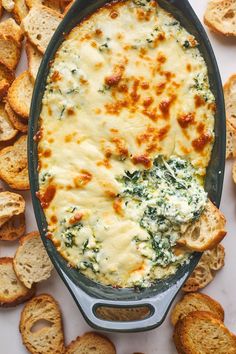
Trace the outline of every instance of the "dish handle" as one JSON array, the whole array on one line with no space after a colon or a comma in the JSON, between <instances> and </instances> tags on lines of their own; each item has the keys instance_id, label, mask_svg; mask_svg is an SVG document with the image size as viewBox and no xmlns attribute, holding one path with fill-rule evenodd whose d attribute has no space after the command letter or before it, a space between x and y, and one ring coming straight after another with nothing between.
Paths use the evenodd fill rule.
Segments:
<instances>
[{"instance_id":1,"label":"dish handle","mask_svg":"<svg viewBox=\"0 0 236 354\"><path fill-rule=\"evenodd\" d=\"M65 282L82 313L87 322L96 329L104 331L127 332L134 332L145 331L160 326L164 320L169 309L175 297L185 281L188 275L183 276L178 282L164 292L153 297L135 301L123 301L107 300L95 298L89 295L71 281L65 273L63 272ZM146 307L150 310L148 316L143 319L132 321L112 321L99 318L96 313L97 308L102 306L116 308L131 308Z\"/></svg>"}]
</instances>

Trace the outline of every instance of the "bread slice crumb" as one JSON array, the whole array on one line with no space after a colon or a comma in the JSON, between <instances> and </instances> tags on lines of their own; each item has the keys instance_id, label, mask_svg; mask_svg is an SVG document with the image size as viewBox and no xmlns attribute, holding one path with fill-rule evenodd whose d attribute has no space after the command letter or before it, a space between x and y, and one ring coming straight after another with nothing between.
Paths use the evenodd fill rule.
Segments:
<instances>
[{"instance_id":1,"label":"bread slice crumb","mask_svg":"<svg viewBox=\"0 0 236 354\"><path fill-rule=\"evenodd\" d=\"M31 8L28 15L24 18L22 22L23 28L28 39L32 44L36 46L38 50L42 53L44 53L52 36L57 28L63 17L63 16L56 11L52 10L45 6L36 6Z\"/></svg>"},{"instance_id":2,"label":"bread slice crumb","mask_svg":"<svg viewBox=\"0 0 236 354\"><path fill-rule=\"evenodd\" d=\"M23 343L31 354L63 354L65 350L64 343L64 338L60 308L58 304L52 296L47 294L42 294L33 298L25 305L21 314L19 329L22 337Z\"/></svg>"},{"instance_id":3,"label":"bread slice crumb","mask_svg":"<svg viewBox=\"0 0 236 354\"><path fill-rule=\"evenodd\" d=\"M0 151L0 178L7 183L11 188L19 190L25 190L29 189L28 167L27 158L27 136L23 135L15 142L13 146L7 147Z\"/></svg>"},{"instance_id":4,"label":"bread slice crumb","mask_svg":"<svg viewBox=\"0 0 236 354\"><path fill-rule=\"evenodd\" d=\"M191 275L185 283L182 289L185 292L192 292L197 291L205 287L215 278L216 272L223 268L225 259L225 251L223 245L219 244L213 249L204 252L198 264Z\"/></svg>"},{"instance_id":5,"label":"bread slice crumb","mask_svg":"<svg viewBox=\"0 0 236 354\"><path fill-rule=\"evenodd\" d=\"M13 264L13 259L9 257L0 258L0 280L1 278L0 287L0 307L13 307L31 298L34 294L36 288L34 287L31 289L26 288L19 280L16 275L14 271Z\"/></svg>"},{"instance_id":6,"label":"bread slice crumb","mask_svg":"<svg viewBox=\"0 0 236 354\"><path fill-rule=\"evenodd\" d=\"M173 336L174 342L179 353L193 354L198 353L218 353L216 354L236 353L236 338L225 326L222 321L213 317L210 312L200 311L196 311L190 313L181 320L178 321L175 327Z\"/></svg>"},{"instance_id":7,"label":"bread slice crumb","mask_svg":"<svg viewBox=\"0 0 236 354\"><path fill-rule=\"evenodd\" d=\"M224 321L224 311L222 307L218 302L207 295L200 293L190 293L185 295L184 295L182 299L178 302L176 304L174 307L171 312L171 321L174 326L175 326L178 321L182 319L191 312L198 311L204 311L211 312L213 316L221 320L222 321Z\"/></svg>"},{"instance_id":8,"label":"bread slice crumb","mask_svg":"<svg viewBox=\"0 0 236 354\"><path fill-rule=\"evenodd\" d=\"M31 288L35 282L37 283L47 279L51 276L53 266L48 256L43 244L40 236L38 232L32 232L21 238L19 242L19 246L15 254L13 263L15 271L18 277L21 281L27 288Z\"/></svg>"},{"instance_id":9,"label":"bread slice crumb","mask_svg":"<svg viewBox=\"0 0 236 354\"><path fill-rule=\"evenodd\" d=\"M92 332L88 332L83 335L84 336L78 337L67 346L66 350L66 354L92 354L90 353L99 354L116 354L116 350L114 344L106 337L96 333Z\"/></svg>"},{"instance_id":10,"label":"bread slice crumb","mask_svg":"<svg viewBox=\"0 0 236 354\"><path fill-rule=\"evenodd\" d=\"M29 118L30 108L33 90L33 85L28 71L25 71L19 75L14 81L9 89L7 97L7 100L11 107L15 113L23 118L27 119Z\"/></svg>"}]
</instances>

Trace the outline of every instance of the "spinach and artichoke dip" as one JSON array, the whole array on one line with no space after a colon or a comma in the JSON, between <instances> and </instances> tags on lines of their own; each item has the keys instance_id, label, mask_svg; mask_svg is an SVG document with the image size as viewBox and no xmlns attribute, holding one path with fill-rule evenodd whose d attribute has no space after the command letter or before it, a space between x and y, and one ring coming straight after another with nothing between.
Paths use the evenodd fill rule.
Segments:
<instances>
[{"instance_id":1,"label":"spinach and artichoke dip","mask_svg":"<svg viewBox=\"0 0 236 354\"><path fill-rule=\"evenodd\" d=\"M186 231L190 224L200 216L205 207L207 198L203 185L206 168L209 162L214 138L213 128L214 124L215 100L210 90L206 65L198 47L196 39L183 28L178 21L158 5L156 1L140 0L115 1L99 9L70 32L57 52L51 65L43 100L38 138L40 199L48 224L48 235L69 264L90 278L103 284L120 287L149 287L153 282L176 272L177 268L189 259L191 253L177 246L177 241Z\"/></svg>"}]
</instances>

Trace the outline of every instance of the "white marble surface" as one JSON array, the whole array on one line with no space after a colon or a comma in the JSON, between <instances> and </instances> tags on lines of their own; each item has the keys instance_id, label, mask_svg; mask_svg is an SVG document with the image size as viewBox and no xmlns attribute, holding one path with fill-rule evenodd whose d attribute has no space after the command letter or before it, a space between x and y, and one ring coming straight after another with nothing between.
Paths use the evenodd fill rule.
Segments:
<instances>
[{"instance_id":1,"label":"white marble surface","mask_svg":"<svg viewBox=\"0 0 236 354\"><path fill-rule=\"evenodd\" d=\"M236 250L236 238L235 231L236 221L235 217L236 209L236 187L233 185L231 177L231 162L227 162L224 189L221 207L227 218L228 222L227 226L228 234L223 243L226 249L226 264L223 270L218 273L215 280L203 291L218 300L224 307L226 314L225 324L236 334ZM146 333L132 334L108 334L115 344L117 348L117 354L131 354L134 352L142 352L146 354L174 354L176 352L171 340L172 334L172 330L168 316L166 320L160 328ZM45 292L51 293L60 303L62 310L66 341L68 343L77 336L82 334L86 331L91 330L82 317L72 298L57 274L53 274L52 278L38 287L38 293ZM18 329L19 318L22 306L18 306L17 308L0 310L0 354L23 354L27 352L22 344ZM216 54L222 77L224 83L229 75L236 71L236 41L219 37L209 32L209 36ZM27 231L35 230L35 223L29 195L25 193L27 200ZM202 19L207 0L190 0L192 5L201 20ZM13 255L17 244L9 246L0 241L0 256ZM20 71L24 69L25 61L25 56L24 54L20 64Z\"/></svg>"}]
</instances>

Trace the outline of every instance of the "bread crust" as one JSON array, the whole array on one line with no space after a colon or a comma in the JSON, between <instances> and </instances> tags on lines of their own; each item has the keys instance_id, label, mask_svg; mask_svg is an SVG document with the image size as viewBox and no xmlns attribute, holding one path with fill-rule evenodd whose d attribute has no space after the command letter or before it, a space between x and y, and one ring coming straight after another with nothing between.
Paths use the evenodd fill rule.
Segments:
<instances>
[{"instance_id":1,"label":"bread crust","mask_svg":"<svg viewBox=\"0 0 236 354\"><path fill-rule=\"evenodd\" d=\"M205 294L201 293L189 293L185 295L184 295L180 301L175 305L171 312L171 323L175 326L177 322L183 318L191 312L198 311L202 311L203 310L211 312L213 316L221 320L222 321L224 321L224 310L220 304L209 296Z\"/></svg>"},{"instance_id":2,"label":"bread crust","mask_svg":"<svg viewBox=\"0 0 236 354\"><path fill-rule=\"evenodd\" d=\"M204 15L204 22L212 31L225 36L231 37L231 36L235 37L236 35L236 31L232 22L231 26L232 30L229 30L230 26L229 25L227 30L227 28L223 21L226 21L227 17L229 22L232 18L230 12L234 12L233 11L230 7L231 5L235 7L235 0L217 0L219 1L214 0L210 0L207 7L206 11ZM224 15L220 16L220 5L223 11L225 7L225 11ZM218 10L218 14L219 16L216 16L214 12L215 12ZM229 11L229 16L228 17L226 16ZM218 9L216 9L217 5Z\"/></svg>"},{"instance_id":3,"label":"bread crust","mask_svg":"<svg viewBox=\"0 0 236 354\"><path fill-rule=\"evenodd\" d=\"M220 270L224 265L225 252L223 245L219 244L213 250L205 251L202 256L198 264L191 275L185 283L181 290L188 292L193 292L203 288L209 284L213 280L215 275L216 275L216 271Z\"/></svg>"},{"instance_id":4,"label":"bread crust","mask_svg":"<svg viewBox=\"0 0 236 354\"><path fill-rule=\"evenodd\" d=\"M19 240L19 246L15 254L13 261L13 265L15 272L20 280L27 288L31 288L35 282L37 283L47 279L50 277L53 267L44 247L40 237L39 232L31 232L24 236ZM27 247L29 241L31 248L35 248L36 254L32 249L32 253Z\"/></svg>"},{"instance_id":5,"label":"bread crust","mask_svg":"<svg viewBox=\"0 0 236 354\"><path fill-rule=\"evenodd\" d=\"M219 353L226 354L226 351L223 352L221 346L225 345L221 341L222 337L227 338L228 343L227 353L236 354L236 338L224 325L222 321L212 316L211 312L203 311L196 311L189 314L181 320L178 321L175 327L174 332L173 339L177 349L178 353L185 354L194 354L197 352L213 352L216 346L216 343L212 343L211 338L209 338L209 342L204 344L200 341L208 337L206 331L201 331L202 324L209 325L207 326L212 327L207 331L213 331L212 336L217 336L213 330L214 329L218 328L217 338L214 340L217 341ZM195 329L194 331L196 335L198 334L198 341L196 345L196 339L192 337L191 333L193 326ZM199 328L199 334L196 332ZM200 349L204 347L204 349Z\"/></svg>"},{"instance_id":6,"label":"bread crust","mask_svg":"<svg viewBox=\"0 0 236 354\"><path fill-rule=\"evenodd\" d=\"M108 354L116 354L116 350L114 345L110 340L110 339L102 335L95 332L88 332L83 335L84 336L78 337L74 340L66 347L66 351L65 354L84 354L83 349L83 342L87 343L91 343L94 347L96 344L101 346L101 349L96 351L97 353ZM86 353L89 353L88 349L90 348L86 347L87 350Z\"/></svg>"},{"instance_id":7,"label":"bread crust","mask_svg":"<svg viewBox=\"0 0 236 354\"><path fill-rule=\"evenodd\" d=\"M28 121L25 119L16 114L13 110L8 102L6 102L5 106L5 110L9 118L9 119L14 127L19 131L23 133L27 133L28 129Z\"/></svg>"},{"instance_id":8,"label":"bread crust","mask_svg":"<svg viewBox=\"0 0 236 354\"><path fill-rule=\"evenodd\" d=\"M21 314L19 328L22 338L23 343L31 354L37 354L41 353L48 354L63 354L65 350L64 341L63 325L62 320L60 308L58 303L51 295L47 294L40 294L29 301L24 307ZM49 327L43 328L35 332L31 332L31 328L40 320L45 320L52 324Z\"/></svg>"},{"instance_id":9,"label":"bread crust","mask_svg":"<svg viewBox=\"0 0 236 354\"><path fill-rule=\"evenodd\" d=\"M8 91L8 95L7 98L9 104L14 112L21 117L25 119L29 118L30 107L33 90L33 85L30 79L29 71L25 71L19 75L14 81Z\"/></svg>"},{"instance_id":10,"label":"bread crust","mask_svg":"<svg viewBox=\"0 0 236 354\"><path fill-rule=\"evenodd\" d=\"M15 142L13 146L7 147L0 151L0 178L6 182L11 188L19 190L25 190L29 189L28 167L27 158L27 136L23 135ZM18 158L18 166L13 162Z\"/></svg>"},{"instance_id":11,"label":"bread crust","mask_svg":"<svg viewBox=\"0 0 236 354\"><path fill-rule=\"evenodd\" d=\"M0 293L0 307L13 307L26 301L30 299L35 294L36 288L35 286L30 289L28 289L22 284L20 282L16 276L15 274L14 283L15 281L18 287L19 287L17 295L16 293L10 295L9 293L10 289L8 289L8 295L1 294L1 290ZM9 257L2 257L4 258L0 258L0 269L2 265L5 265L9 267L9 271L10 271L12 275L10 276L12 277L14 273L13 264L13 259ZM1 288L4 285L0 285L0 290ZM10 281L9 279L9 283L10 285Z\"/></svg>"},{"instance_id":12,"label":"bread crust","mask_svg":"<svg viewBox=\"0 0 236 354\"><path fill-rule=\"evenodd\" d=\"M26 228L25 219L25 215L23 214L18 215L14 216L0 227L0 240L3 241L14 241L18 239L23 235L24 235Z\"/></svg>"}]
</instances>

